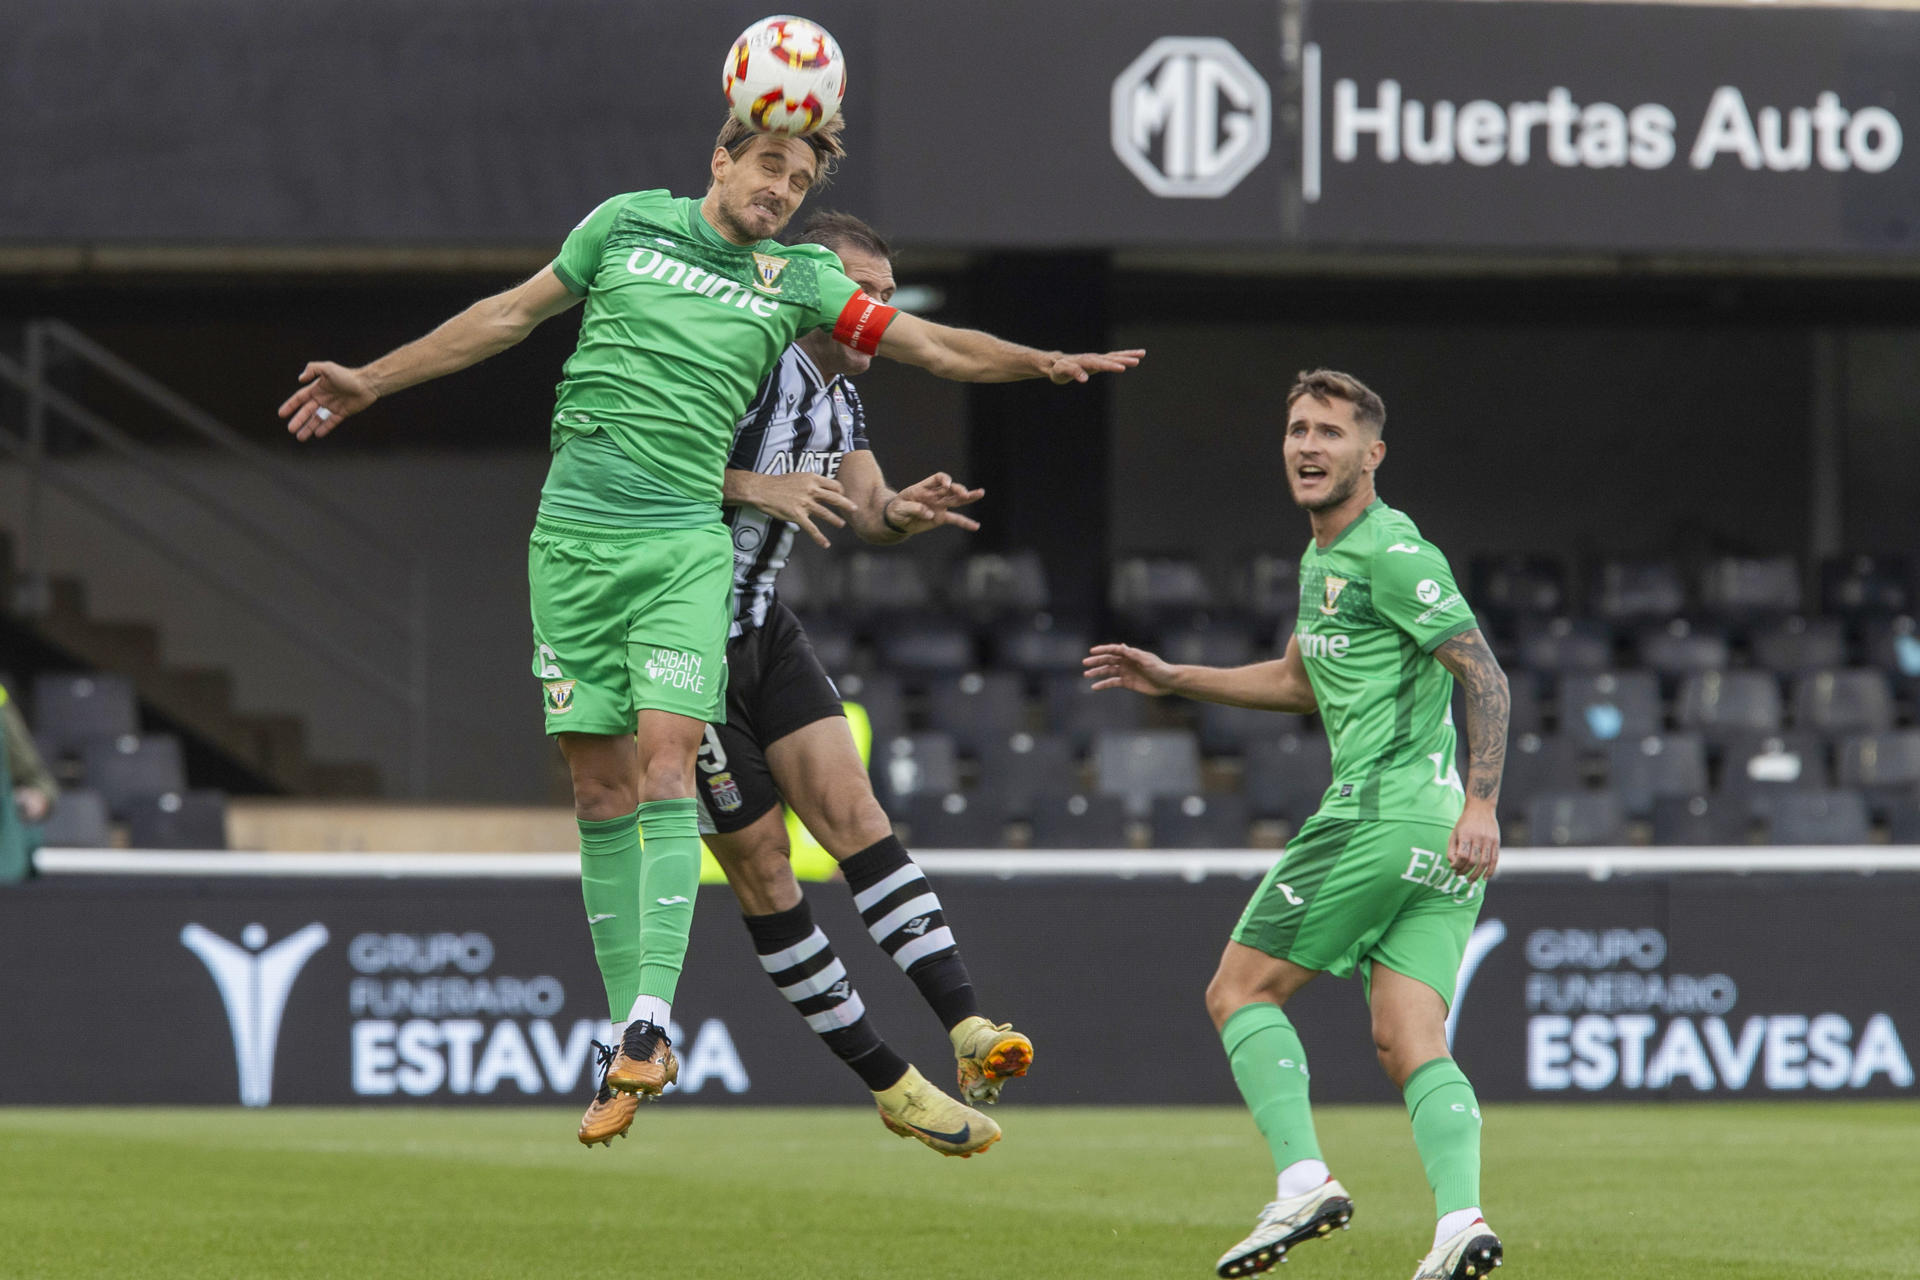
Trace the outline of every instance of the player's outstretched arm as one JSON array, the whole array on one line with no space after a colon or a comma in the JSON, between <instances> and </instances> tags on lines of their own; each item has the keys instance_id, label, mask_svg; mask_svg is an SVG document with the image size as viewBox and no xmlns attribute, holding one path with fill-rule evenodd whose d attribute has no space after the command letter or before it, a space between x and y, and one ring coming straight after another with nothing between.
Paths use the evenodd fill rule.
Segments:
<instances>
[{"instance_id":1,"label":"player's outstretched arm","mask_svg":"<svg viewBox=\"0 0 1920 1280\"><path fill-rule=\"evenodd\" d=\"M877 347L878 354L921 367L941 377L959 381L987 383L1015 381L1045 377L1057 384L1087 381L1093 373L1117 373L1136 366L1146 353L1141 349L1075 355L1037 350L1009 342L980 331L952 328L900 312L887 325Z\"/></svg>"},{"instance_id":2,"label":"player's outstretched arm","mask_svg":"<svg viewBox=\"0 0 1920 1280\"><path fill-rule=\"evenodd\" d=\"M1291 639L1281 659L1234 668L1220 668L1172 664L1147 651L1118 644L1095 645L1083 662L1084 676L1095 681L1094 689L1124 688L1154 696L1177 694L1198 700L1293 714L1308 714L1318 709L1296 642Z\"/></svg>"},{"instance_id":3,"label":"player's outstretched arm","mask_svg":"<svg viewBox=\"0 0 1920 1280\"><path fill-rule=\"evenodd\" d=\"M1504 766L1508 731L1510 700L1508 680L1477 627L1447 640L1436 648L1433 655L1457 678L1465 693L1466 728L1470 758L1465 807L1450 840L1449 859L1454 869L1472 881L1491 877L1497 865L1501 837L1495 812Z\"/></svg>"},{"instance_id":4,"label":"player's outstretched arm","mask_svg":"<svg viewBox=\"0 0 1920 1280\"><path fill-rule=\"evenodd\" d=\"M774 518L795 524L821 547L830 547L830 541L814 521L820 521L842 529L848 523L838 512L854 513L855 504L845 493L839 480L801 471L774 476L743 469L727 469L723 477L723 506L753 506Z\"/></svg>"},{"instance_id":5,"label":"player's outstretched arm","mask_svg":"<svg viewBox=\"0 0 1920 1280\"><path fill-rule=\"evenodd\" d=\"M397 349L369 364L354 369L324 361L307 364L300 377L302 385L277 411L298 441L325 436L345 418L368 408L381 396L464 369L521 342L537 325L583 300L566 288L550 266L517 287L478 301L425 336Z\"/></svg>"},{"instance_id":6,"label":"player's outstretched arm","mask_svg":"<svg viewBox=\"0 0 1920 1280\"><path fill-rule=\"evenodd\" d=\"M941 526L953 526L969 532L978 531L979 523L955 510L983 498L985 490L968 488L941 471L897 492L887 485L873 451L861 448L844 454L838 476L853 506L851 519L855 531L862 540L875 545L890 545Z\"/></svg>"}]
</instances>

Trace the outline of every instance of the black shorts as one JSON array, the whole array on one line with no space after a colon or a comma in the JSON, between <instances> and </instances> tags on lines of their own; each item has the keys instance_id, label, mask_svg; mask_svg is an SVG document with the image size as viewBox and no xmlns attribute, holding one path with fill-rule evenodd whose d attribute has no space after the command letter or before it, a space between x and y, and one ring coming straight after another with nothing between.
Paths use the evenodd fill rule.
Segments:
<instances>
[{"instance_id":1,"label":"black shorts","mask_svg":"<svg viewBox=\"0 0 1920 1280\"><path fill-rule=\"evenodd\" d=\"M709 725L696 761L702 832L732 833L748 827L781 801L765 757L766 747L793 732L829 717L846 715L838 691L820 663L794 613L775 600L763 626L729 640L726 651L728 679L725 725Z\"/></svg>"}]
</instances>

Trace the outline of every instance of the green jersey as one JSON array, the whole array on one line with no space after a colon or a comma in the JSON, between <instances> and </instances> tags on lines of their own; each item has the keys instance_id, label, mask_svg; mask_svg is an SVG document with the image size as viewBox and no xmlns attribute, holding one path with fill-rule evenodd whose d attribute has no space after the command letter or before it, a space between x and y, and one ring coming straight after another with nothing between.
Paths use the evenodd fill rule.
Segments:
<instances>
[{"instance_id":1,"label":"green jersey","mask_svg":"<svg viewBox=\"0 0 1920 1280\"><path fill-rule=\"evenodd\" d=\"M1479 625L1455 584L1446 558L1422 537L1408 516L1376 500L1325 549L1310 543L1301 561L1299 615L1295 634L1332 748L1333 781L1318 812L1321 817L1453 823L1465 804L1456 762L1456 736L1451 715L1452 676L1431 654L1441 643Z\"/></svg>"},{"instance_id":2,"label":"green jersey","mask_svg":"<svg viewBox=\"0 0 1920 1280\"><path fill-rule=\"evenodd\" d=\"M676 199L664 190L617 195L596 208L566 239L552 269L569 290L586 297L578 344L559 385L551 435L555 461L543 493L542 508L561 518L627 526L680 526L719 518L724 468L736 425L783 350L802 333L843 321L874 345L891 312L865 301L831 249L814 245L733 245L710 226L694 199Z\"/></svg>"}]
</instances>

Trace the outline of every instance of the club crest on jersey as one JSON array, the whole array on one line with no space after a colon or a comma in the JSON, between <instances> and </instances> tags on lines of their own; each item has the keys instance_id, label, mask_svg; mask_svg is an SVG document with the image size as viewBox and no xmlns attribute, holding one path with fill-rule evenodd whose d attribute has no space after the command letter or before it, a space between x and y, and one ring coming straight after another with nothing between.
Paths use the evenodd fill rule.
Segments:
<instances>
[{"instance_id":1,"label":"club crest on jersey","mask_svg":"<svg viewBox=\"0 0 1920 1280\"><path fill-rule=\"evenodd\" d=\"M1338 598L1349 583L1347 579L1329 576L1325 580L1324 600L1320 607L1320 612L1329 616L1337 614Z\"/></svg>"},{"instance_id":2,"label":"club crest on jersey","mask_svg":"<svg viewBox=\"0 0 1920 1280\"><path fill-rule=\"evenodd\" d=\"M545 700L549 712L556 715L568 713L573 709L575 681L570 680L544 682Z\"/></svg>"},{"instance_id":3,"label":"club crest on jersey","mask_svg":"<svg viewBox=\"0 0 1920 1280\"><path fill-rule=\"evenodd\" d=\"M756 273L755 286L766 293L777 294L781 292L781 286L777 283L789 263L789 259L756 252L752 254Z\"/></svg>"}]
</instances>

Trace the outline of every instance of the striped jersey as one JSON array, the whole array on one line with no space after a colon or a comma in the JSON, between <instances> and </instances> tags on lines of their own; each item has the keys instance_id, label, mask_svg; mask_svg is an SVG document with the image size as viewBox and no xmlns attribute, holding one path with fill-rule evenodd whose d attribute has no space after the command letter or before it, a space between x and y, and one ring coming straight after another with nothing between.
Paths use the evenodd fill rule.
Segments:
<instances>
[{"instance_id":1,"label":"striped jersey","mask_svg":"<svg viewBox=\"0 0 1920 1280\"><path fill-rule=\"evenodd\" d=\"M845 378L826 379L797 343L787 347L737 426L726 468L775 475L805 472L836 478L845 452L869 448L863 407L855 390ZM763 625L775 597L775 581L790 555L797 527L748 505L728 506L723 514L732 536L734 561L732 638Z\"/></svg>"}]
</instances>

